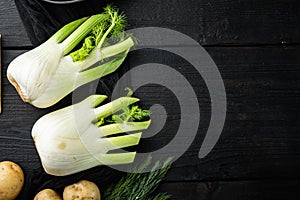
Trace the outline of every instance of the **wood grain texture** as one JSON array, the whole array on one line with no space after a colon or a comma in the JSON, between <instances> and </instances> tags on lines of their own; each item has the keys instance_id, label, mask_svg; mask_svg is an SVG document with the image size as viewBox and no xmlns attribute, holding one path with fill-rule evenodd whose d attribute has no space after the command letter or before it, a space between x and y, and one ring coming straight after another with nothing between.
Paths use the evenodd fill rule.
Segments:
<instances>
[{"instance_id":1,"label":"wood grain texture","mask_svg":"<svg viewBox=\"0 0 300 200\"><path fill-rule=\"evenodd\" d=\"M206 48L217 64L224 80L228 101L228 111L224 129L219 141L211 153L203 159L198 159L198 152L209 123L210 109L210 101L205 84L189 63L182 59L166 52L151 49L132 52L125 63L124 67L129 66L134 67L144 63L158 62L171 66L187 77L197 94L201 110L201 118L199 130L196 138L188 150L180 159L175 162L167 180L172 181L223 180L277 178L300 178L299 168L300 164L300 149L299 145L300 137L298 133L300 122L299 97L300 85L299 59L300 47L281 48L265 47L225 48ZM67 105L71 103L71 98L66 98L55 106L48 109L38 109L22 102L13 88L4 77L3 85L4 89L4 102L3 113L0 117L1 139L1 157L18 161L30 175L32 169L40 168L40 164L30 135L30 131L33 124L43 114ZM173 94L164 88L149 85L141 88L135 94L142 99L143 104L147 106L158 103L164 106L169 113L169 121L158 135L149 139L142 139L139 151L146 152L163 147L175 136L180 120L180 110ZM4 74L9 61L23 51L4 51Z\"/></svg>"},{"instance_id":2,"label":"wood grain texture","mask_svg":"<svg viewBox=\"0 0 300 200\"><path fill-rule=\"evenodd\" d=\"M225 45L232 44L236 45L257 44L279 44L300 43L300 31L298 26L300 19L300 4L298 0L284 1L280 0L270 1L235 1L223 0L219 1L199 0L164 1L156 0L150 1L146 0L110 1L103 1L91 0L91 6L96 10L100 10L108 3L113 3L127 14L129 25L128 29L138 27L155 26L173 29L186 34L196 40L203 45ZM0 2L0 14L1 20L0 29L3 33L5 39L4 44L5 47L20 46L26 46L30 45L23 26L16 10L13 0L9 0ZM62 8L68 9L66 6Z\"/></svg>"},{"instance_id":3,"label":"wood grain texture","mask_svg":"<svg viewBox=\"0 0 300 200\"><path fill-rule=\"evenodd\" d=\"M130 57L131 65L135 66L144 63L158 62L172 66L183 74L190 82L197 94L201 111L201 119L198 134L190 148L178 161L173 167L173 173L168 178L173 181L186 180L207 180L261 178L282 177L299 178L298 169L300 165L298 156L300 151L299 144L299 93L300 86L299 59L299 47L280 48L266 47L260 48L256 47L252 48L247 47L243 48L206 48L218 66L224 81L227 97L227 116L223 132L218 143L210 154L204 159L198 159L197 154L207 129L210 116L210 101L205 84L191 66L183 60L168 53L154 50L138 51ZM178 127L180 111L178 109L178 104L173 96L163 88L153 88L149 87L144 89L145 101L160 103L166 107L173 117L171 121L160 134L160 137L156 137L144 144L143 148L161 147L173 138ZM167 78L171 80L172 76Z\"/></svg>"},{"instance_id":4,"label":"wood grain texture","mask_svg":"<svg viewBox=\"0 0 300 200\"><path fill-rule=\"evenodd\" d=\"M167 192L173 195L173 199L198 200L254 200L299 199L300 161L300 70L300 32L299 28L300 14L300 2L296 0L287 1L240 1L176 0L164 1L129 0L125 1L112 1L128 15L129 28L152 26L170 28L185 33L202 44L216 63L224 81L227 98L227 117L221 137L212 152L203 159L198 159L198 153L207 130L211 113L211 101L206 84L194 68L185 60L173 54L161 50L147 49L131 52L121 69L122 73L142 64L154 62L167 65L178 71L189 81L197 96L201 113L201 118L197 135L188 150L175 162L163 185L158 190L162 192ZM122 173L113 169L101 166L68 177L54 177L46 174L43 170L31 136L31 129L35 121L45 114L71 104L73 96L69 95L56 105L46 109L39 109L22 102L15 90L8 82L6 75L7 66L12 59L26 50L31 44L16 10L13 0L0 1L0 31L3 35L3 57L2 64L3 112L0 116L0 160L13 160L22 166L26 177L25 186L18 200L31 199L39 190L50 187L61 193L65 186L84 178L96 182L102 188L118 180ZM180 107L175 95L167 88L152 83L139 88L135 95L141 98L143 106L148 107L154 104L162 104L168 113L167 122L160 133L151 138L143 139L138 147L138 152L149 152L162 148L174 138L180 122ZM110 1L91 0L93 6L101 8ZM176 80L176 77L166 77L166 81ZM186 138L178 138L184 142ZM180 95L184 95L184 89Z\"/></svg>"},{"instance_id":5,"label":"wood grain texture","mask_svg":"<svg viewBox=\"0 0 300 200\"><path fill-rule=\"evenodd\" d=\"M0 114L2 111L2 73L1 75L2 69L2 36L0 33Z\"/></svg>"},{"instance_id":6,"label":"wood grain texture","mask_svg":"<svg viewBox=\"0 0 300 200\"><path fill-rule=\"evenodd\" d=\"M270 1L237 1L223 0L219 1L203 0L161 1L157 0L153 1L136 1L133 0L119 3L121 8L128 14L128 18L132 27L149 26L156 26L174 29L188 35L196 40L203 45L245 44L257 44L261 43L266 44L275 44L299 42L300 34L298 23L300 20L300 8L299 1L284 1L280 0Z\"/></svg>"},{"instance_id":7,"label":"wood grain texture","mask_svg":"<svg viewBox=\"0 0 300 200\"><path fill-rule=\"evenodd\" d=\"M300 182L291 180L262 180L258 181L248 181L226 182L189 182L181 183L183 182L167 183L163 184L158 190L162 192L169 192L172 196L172 200L196 200L242 200L275 200L292 199L296 199L300 198L299 190L299 186Z\"/></svg>"},{"instance_id":8,"label":"wood grain texture","mask_svg":"<svg viewBox=\"0 0 300 200\"><path fill-rule=\"evenodd\" d=\"M3 47L7 48L8 47L13 47L30 46L31 44L27 36L27 34L20 18L17 10L15 6L14 0L9 0L5 1L0 1L0 17L1 21L0 26L0 31L2 35L3 41Z\"/></svg>"}]
</instances>

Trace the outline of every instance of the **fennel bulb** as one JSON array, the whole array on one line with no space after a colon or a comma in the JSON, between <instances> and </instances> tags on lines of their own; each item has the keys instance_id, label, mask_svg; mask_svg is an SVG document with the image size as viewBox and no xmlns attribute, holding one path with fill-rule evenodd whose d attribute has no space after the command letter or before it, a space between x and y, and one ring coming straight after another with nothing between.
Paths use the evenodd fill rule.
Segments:
<instances>
[{"instance_id":1,"label":"fennel bulb","mask_svg":"<svg viewBox=\"0 0 300 200\"><path fill-rule=\"evenodd\" d=\"M109 165L124 164L133 162L137 152L115 153L109 153L110 150L118 149L131 146L138 144L141 137L141 132L122 135L115 135L120 133L141 131L149 127L151 120L140 121L145 117L141 117L141 112L143 116L147 116L149 113L142 110L136 106L131 105L140 100L132 97L122 97L96 108L96 106L106 99L106 96L100 95L93 95L78 103L45 115L38 120L34 125L32 129L32 136L34 140L36 148L40 157L43 167L48 174L59 176L67 175L82 171L100 165ZM121 114L113 114L121 111Z\"/></svg>"},{"instance_id":2,"label":"fennel bulb","mask_svg":"<svg viewBox=\"0 0 300 200\"><path fill-rule=\"evenodd\" d=\"M123 14L119 14L117 9L108 5L103 13L79 19L68 24L63 27L44 43L37 47L15 58L9 65L7 71L8 80L14 85L22 100L40 108L48 107L53 105L80 86L87 83L114 72L123 62L129 50L134 44L133 38L119 33L123 33L125 26L125 18ZM114 43L109 45L108 40L110 36L114 37ZM83 43L80 49L74 50L79 43Z\"/></svg>"}]
</instances>

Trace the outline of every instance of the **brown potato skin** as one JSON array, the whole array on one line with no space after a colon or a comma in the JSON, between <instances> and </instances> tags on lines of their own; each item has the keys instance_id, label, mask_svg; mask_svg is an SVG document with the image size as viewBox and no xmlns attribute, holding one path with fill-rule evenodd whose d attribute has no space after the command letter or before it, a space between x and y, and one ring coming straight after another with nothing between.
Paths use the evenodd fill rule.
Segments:
<instances>
[{"instance_id":1,"label":"brown potato skin","mask_svg":"<svg viewBox=\"0 0 300 200\"><path fill-rule=\"evenodd\" d=\"M98 186L94 183L86 180L82 180L78 182L73 184L66 187L65 188L63 192L63 199L66 200L89 200L87 199L96 200L101 200L100 192Z\"/></svg>"},{"instance_id":2,"label":"brown potato skin","mask_svg":"<svg viewBox=\"0 0 300 200\"><path fill-rule=\"evenodd\" d=\"M62 199L57 192L51 189L45 189L36 194L36 197L35 195L34 200L62 200Z\"/></svg>"},{"instance_id":3,"label":"brown potato skin","mask_svg":"<svg viewBox=\"0 0 300 200\"><path fill-rule=\"evenodd\" d=\"M9 161L4 161L0 162L0 200L12 200L16 198L18 196L22 189L24 184L24 174L20 166L13 162Z\"/></svg>"}]
</instances>

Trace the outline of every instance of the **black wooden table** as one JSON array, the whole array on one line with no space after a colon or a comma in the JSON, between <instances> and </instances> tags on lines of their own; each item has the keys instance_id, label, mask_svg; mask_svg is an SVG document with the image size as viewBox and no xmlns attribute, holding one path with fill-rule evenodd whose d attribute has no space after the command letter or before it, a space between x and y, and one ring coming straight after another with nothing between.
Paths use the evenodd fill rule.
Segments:
<instances>
[{"instance_id":1,"label":"black wooden table","mask_svg":"<svg viewBox=\"0 0 300 200\"><path fill-rule=\"evenodd\" d=\"M201 120L198 133L192 144L182 157L174 163L166 180L158 190L172 194L172 199L198 200L224 200L295 199L300 199L300 42L300 2L296 0L285 1L281 0L264 1L256 0L231 1L227 0L212 1L204 0L175 0L169 1L126 0L115 3L127 14L131 27L155 26L168 28L182 32L200 43L214 60L223 78L227 97L227 115L222 135L211 153L201 160L197 156L209 122L210 112L210 103L204 83L193 75L193 71L183 71L195 85L201 109ZM13 0L0 1L0 32L3 38L2 45L2 74L3 108L0 117L0 160L12 160L20 164L24 170L26 177L25 186L19 199L32 199L35 193L44 187L51 187L61 191L62 184L67 184L84 177L89 178L100 184L105 184L95 177L99 168L91 169L88 174L79 174L69 177L54 177L46 175L43 171L30 134L33 123L41 116L51 111L69 104L67 99L48 109L39 109L22 102L15 90L8 82L6 75L7 66L13 58L33 47L28 38L18 14ZM129 55L128 63L134 65L145 62L160 61L181 69L187 65L184 60L174 58L165 53L152 50L145 50ZM172 127L164 135L160 135L143 143L146 146L165 144L172 136ZM160 94L156 97L168 102L171 97Z\"/></svg>"}]
</instances>

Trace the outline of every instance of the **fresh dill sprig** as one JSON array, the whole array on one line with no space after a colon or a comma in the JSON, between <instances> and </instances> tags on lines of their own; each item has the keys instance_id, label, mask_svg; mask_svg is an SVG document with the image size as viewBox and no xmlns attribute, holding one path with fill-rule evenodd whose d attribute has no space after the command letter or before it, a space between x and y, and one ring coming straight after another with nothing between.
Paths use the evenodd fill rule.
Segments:
<instances>
[{"instance_id":1,"label":"fresh dill sprig","mask_svg":"<svg viewBox=\"0 0 300 200\"><path fill-rule=\"evenodd\" d=\"M171 198L171 195L164 193L158 193L160 194L155 195L157 196L151 197L148 199L146 200L167 200Z\"/></svg>"},{"instance_id":2,"label":"fresh dill sprig","mask_svg":"<svg viewBox=\"0 0 300 200\"><path fill-rule=\"evenodd\" d=\"M103 200L167 200L171 196L165 193L161 193L154 195L153 193L164 179L167 173L170 168L170 162L173 158L167 159L162 165L158 160L155 164L151 171L147 173L142 173L143 170L148 167L151 162L151 157L148 157L138 168L134 169L134 173L129 173L122 178L115 186L110 186L104 193Z\"/></svg>"}]
</instances>

